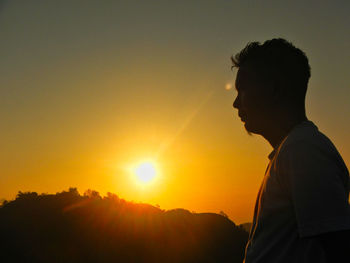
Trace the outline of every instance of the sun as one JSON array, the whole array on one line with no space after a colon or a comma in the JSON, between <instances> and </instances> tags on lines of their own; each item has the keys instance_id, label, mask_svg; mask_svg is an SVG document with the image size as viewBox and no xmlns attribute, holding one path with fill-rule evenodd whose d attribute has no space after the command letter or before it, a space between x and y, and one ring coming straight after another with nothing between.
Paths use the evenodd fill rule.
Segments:
<instances>
[{"instance_id":1,"label":"sun","mask_svg":"<svg viewBox=\"0 0 350 263\"><path fill-rule=\"evenodd\" d=\"M143 162L136 166L134 173L136 177L138 183L142 185L146 185L149 184L155 180L157 174L157 170L154 164L154 163L147 161L149 162Z\"/></svg>"}]
</instances>

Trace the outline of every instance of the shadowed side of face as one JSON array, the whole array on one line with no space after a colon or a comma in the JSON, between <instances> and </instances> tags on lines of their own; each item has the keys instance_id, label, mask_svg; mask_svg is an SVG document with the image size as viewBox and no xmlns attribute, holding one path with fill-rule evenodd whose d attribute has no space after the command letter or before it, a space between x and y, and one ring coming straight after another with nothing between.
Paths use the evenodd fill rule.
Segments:
<instances>
[{"instance_id":1,"label":"shadowed side of face","mask_svg":"<svg viewBox=\"0 0 350 263\"><path fill-rule=\"evenodd\" d=\"M237 74L235 83L237 92L237 96L232 106L238 110L238 114L244 124L246 130L249 133L263 134L261 133L268 128L270 117L271 119L273 105L272 104L271 92L270 92L268 87L262 83L262 82L254 72L248 68L239 68Z\"/></svg>"}]
</instances>

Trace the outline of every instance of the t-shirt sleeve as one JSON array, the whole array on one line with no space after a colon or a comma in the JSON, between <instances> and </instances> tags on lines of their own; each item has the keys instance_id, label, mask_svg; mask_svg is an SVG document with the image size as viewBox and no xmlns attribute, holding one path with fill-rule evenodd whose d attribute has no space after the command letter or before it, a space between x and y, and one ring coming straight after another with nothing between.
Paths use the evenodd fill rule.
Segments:
<instances>
[{"instance_id":1,"label":"t-shirt sleeve","mask_svg":"<svg viewBox=\"0 0 350 263\"><path fill-rule=\"evenodd\" d=\"M308 237L330 232L350 229L350 207L348 199L349 192L348 187L344 182L350 179L347 169L341 166L339 161L340 155L338 156L320 149L315 145L306 142L298 142L286 148L281 166L282 172L285 176L285 180L294 208L300 237Z\"/></svg>"}]
</instances>

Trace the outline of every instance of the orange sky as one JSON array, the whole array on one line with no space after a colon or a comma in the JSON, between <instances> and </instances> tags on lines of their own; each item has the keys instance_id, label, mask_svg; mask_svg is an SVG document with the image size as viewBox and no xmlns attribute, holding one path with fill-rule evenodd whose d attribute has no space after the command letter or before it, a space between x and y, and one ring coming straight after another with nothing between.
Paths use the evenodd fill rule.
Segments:
<instances>
[{"instance_id":1,"label":"orange sky","mask_svg":"<svg viewBox=\"0 0 350 263\"><path fill-rule=\"evenodd\" d=\"M19 190L53 193L77 186L81 193L90 188L104 194L110 190L125 199L156 204L165 209L181 207L196 212L225 212L236 223L251 221L256 194L268 162L267 156L272 149L260 136L248 136L232 105L235 94L233 89L225 90L226 85L234 82L235 75L230 70L230 56L241 50L248 41L262 41L275 37L284 37L305 51L309 58L312 72L307 99L307 115L320 129L332 139L348 165L350 161L349 86L350 51L347 46L350 41L348 14L350 3L307 4L300 2L259 4L253 1L212 1L177 1L173 3L139 2L119 3L91 1L59 1L54 4L43 1L32 3L14 3L4 1L0 6L0 48L1 52L0 99L1 137L0 168L0 198L13 199ZM146 159L154 159L159 165L159 181L142 189L130 179L131 175L125 168Z\"/></svg>"}]
</instances>

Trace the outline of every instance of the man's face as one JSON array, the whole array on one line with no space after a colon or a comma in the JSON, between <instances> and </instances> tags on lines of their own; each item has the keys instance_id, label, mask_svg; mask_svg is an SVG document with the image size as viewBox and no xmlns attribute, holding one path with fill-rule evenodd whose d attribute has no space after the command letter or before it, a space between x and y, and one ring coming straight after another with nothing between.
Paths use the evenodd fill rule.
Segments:
<instances>
[{"instance_id":1,"label":"man's face","mask_svg":"<svg viewBox=\"0 0 350 263\"><path fill-rule=\"evenodd\" d=\"M272 108L273 104L270 91L256 76L253 71L246 68L240 68L237 73L236 79L236 83L235 83L238 94L233 104L234 108L238 109L238 114L244 124L245 128L248 133L253 133L260 134L264 131L269 127L269 121L273 112Z\"/></svg>"}]
</instances>

